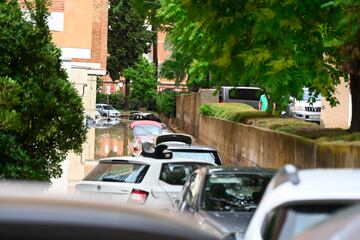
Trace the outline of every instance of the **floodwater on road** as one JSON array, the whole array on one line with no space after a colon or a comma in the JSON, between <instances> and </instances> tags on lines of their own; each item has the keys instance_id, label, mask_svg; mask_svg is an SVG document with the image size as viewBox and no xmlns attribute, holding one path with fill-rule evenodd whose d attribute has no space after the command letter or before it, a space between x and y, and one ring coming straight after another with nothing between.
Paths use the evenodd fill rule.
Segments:
<instances>
[{"instance_id":1,"label":"floodwater on road","mask_svg":"<svg viewBox=\"0 0 360 240\"><path fill-rule=\"evenodd\" d=\"M128 155L128 145L129 133L127 120L121 119L118 121L102 119L95 126L88 129L86 144L84 142L82 153L78 154L70 153L67 158L62 164L63 174L61 178L53 180L53 189L60 192L74 191L73 190L74 185L78 182L97 164L99 159L108 157Z\"/></svg>"}]
</instances>

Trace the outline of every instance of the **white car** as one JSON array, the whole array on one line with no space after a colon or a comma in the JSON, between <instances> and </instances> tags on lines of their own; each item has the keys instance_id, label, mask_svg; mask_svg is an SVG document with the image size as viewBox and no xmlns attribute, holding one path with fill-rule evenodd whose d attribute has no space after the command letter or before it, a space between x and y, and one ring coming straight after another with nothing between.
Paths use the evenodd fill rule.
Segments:
<instances>
[{"instance_id":1,"label":"white car","mask_svg":"<svg viewBox=\"0 0 360 240\"><path fill-rule=\"evenodd\" d=\"M304 121L320 122L321 104L321 96L314 97L315 102L312 103L308 101L311 98L310 93L308 88L303 88L304 93L302 99L298 99L294 98L291 99L291 103L289 105L289 115L294 118L299 119L306 120Z\"/></svg>"},{"instance_id":2,"label":"white car","mask_svg":"<svg viewBox=\"0 0 360 240\"><path fill-rule=\"evenodd\" d=\"M101 160L95 168L79 183L75 187L76 191L92 195L93 196L115 201L116 203L126 204L126 203L145 206L163 210L170 210L183 186L187 179L193 171L202 166L216 165L210 161L200 160L174 158L166 159L159 159L141 156L139 157L120 157L108 158Z\"/></svg>"},{"instance_id":3,"label":"white car","mask_svg":"<svg viewBox=\"0 0 360 240\"><path fill-rule=\"evenodd\" d=\"M99 113L100 111L101 116L106 117L115 117L120 118L121 116L120 112L110 105L106 104L96 104L96 109Z\"/></svg>"},{"instance_id":4,"label":"white car","mask_svg":"<svg viewBox=\"0 0 360 240\"><path fill-rule=\"evenodd\" d=\"M270 239L275 240L290 239L294 238L316 224L329 217L331 214L340 209L348 206L360 200L360 169L316 169L298 170L292 165L286 165L284 168L278 171L269 184L263 197L249 224L245 234L245 240L251 240Z\"/></svg>"}]
</instances>

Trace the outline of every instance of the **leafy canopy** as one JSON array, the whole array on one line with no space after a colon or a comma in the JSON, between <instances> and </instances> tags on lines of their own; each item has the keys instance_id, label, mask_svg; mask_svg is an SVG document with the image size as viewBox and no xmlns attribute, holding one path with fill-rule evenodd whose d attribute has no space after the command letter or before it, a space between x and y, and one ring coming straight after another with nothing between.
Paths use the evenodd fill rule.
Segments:
<instances>
[{"instance_id":1,"label":"leafy canopy","mask_svg":"<svg viewBox=\"0 0 360 240\"><path fill-rule=\"evenodd\" d=\"M131 93L130 98L134 101L138 103L138 107L143 107L152 108L155 102L155 98L157 94L157 80L155 76L155 72L156 70L154 65L144 58L140 58L134 67L129 68L124 70L124 74L125 78L130 79L131 83Z\"/></svg>"},{"instance_id":2,"label":"leafy canopy","mask_svg":"<svg viewBox=\"0 0 360 240\"><path fill-rule=\"evenodd\" d=\"M80 152L82 148L82 144L85 140L86 128L84 124L84 113L82 101L74 87L67 79L67 75L61 65L61 54L59 49L55 47L51 40L51 35L48 28L47 21L48 14L47 10L48 0L37 0L25 6L29 15L25 18L17 1L0 1L0 53L0 174L2 178L12 179L49 180L54 177L59 177L61 173L60 163L65 159L68 152L72 150Z\"/></svg>"},{"instance_id":3,"label":"leafy canopy","mask_svg":"<svg viewBox=\"0 0 360 240\"><path fill-rule=\"evenodd\" d=\"M109 16L108 45L108 50L109 54L108 61L108 70L112 79L118 79L124 70L125 69L133 66L142 54L147 53L149 50L152 36L152 32L148 30L144 23L145 19L136 12L129 3L129 0L109 0Z\"/></svg>"}]
</instances>

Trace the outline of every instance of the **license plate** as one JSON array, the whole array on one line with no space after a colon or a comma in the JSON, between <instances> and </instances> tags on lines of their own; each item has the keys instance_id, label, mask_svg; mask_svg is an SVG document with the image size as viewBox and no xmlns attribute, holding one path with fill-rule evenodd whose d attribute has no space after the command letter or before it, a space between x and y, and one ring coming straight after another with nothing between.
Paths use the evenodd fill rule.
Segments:
<instances>
[{"instance_id":1,"label":"license plate","mask_svg":"<svg viewBox=\"0 0 360 240\"><path fill-rule=\"evenodd\" d=\"M320 119L320 115L309 115L309 119Z\"/></svg>"}]
</instances>

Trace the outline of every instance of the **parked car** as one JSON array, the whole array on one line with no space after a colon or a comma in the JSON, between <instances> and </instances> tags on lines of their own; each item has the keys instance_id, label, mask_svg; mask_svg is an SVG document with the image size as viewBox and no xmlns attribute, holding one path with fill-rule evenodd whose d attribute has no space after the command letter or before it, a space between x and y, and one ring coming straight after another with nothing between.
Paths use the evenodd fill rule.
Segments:
<instances>
[{"instance_id":1,"label":"parked car","mask_svg":"<svg viewBox=\"0 0 360 240\"><path fill-rule=\"evenodd\" d=\"M129 115L129 116L128 120L132 121L145 120L155 121L161 123L161 120L153 113L146 113L140 112L136 112L134 113Z\"/></svg>"},{"instance_id":2,"label":"parked car","mask_svg":"<svg viewBox=\"0 0 360 240\"><path fill-rule=\"evenodd\" d=\"M131 133L131 137L130 150L131 151L133 155L138 156L141 152L142 147L142 143L147 142L153 143L155 139L158 135L162 134L162 126L159 122L146 120L142 120L138 121L135 121L130 124Z\"/></svg>"},{"instance_id":3,"label":"parked car","mask_svg":"<svg viewBox=\"0 0 360 240\"><path fill-rule=\"evenodd\" d=\"M120 112L113 107L113 106L106 104L96 104L96 110L102 115L100 116L107 117L115 117L120 118L121 116Z\"/></svg>"},{"instance_id":4,"label":"parked car","mask_svg":"<svg viewBox=\"0 0 360 240\"><path fill-rule=\"evenodd\" d=\"M230 240L231 239L242 239L244 233L249 221L258 205L267 185L276 171L272 169L256 168L218 167L204 167L195 171L190 177L184 186L180 194L176 204L177 210L188 218L194 219L198 224L200 228L207 232L210 232L222 239Z\"/></svg>"},{"instance_id":5,"label":"parked car","mask_svg":"<svg viewBox=\"0 0 360 240\"><path fill-rule=\"evenodd\" d=\"M333 240L337 239L346 240L358 239L360 235L360 206L359 204L340 210L333 215L321 222L315 225L299 235L294 238L294 240L321 239Z\"/></svg>"},{"instance_id":6,"label":"parked car","mask_svg":"<svg viewBox=\"0 0 360 240\"><path fill-rule=\"evenodd\" d=\"M155 146L163 145L167 146L169 150L171 150L174 158L178 158L199 159L206 160L214 162L217 165L222 165L222 160L217 150L206 146L193 144L193 140L191 136L184 134L173 133L169 134L163 134L155 139Z\"/></svg>"},{"instance_id":7,"label":"parked car","mask_svg":"<svg viewBox=\"0 0 360 240\"><path fill-rule=\"evenodd\" d=\"M200 160L172 158L171 151L164 150L167 148L159 147L153 152L147 152L147 156L133 157L121 157L109 158L100 160L98 164L81 182L76 185L76 192L93 193L89 195L97 197L96 195L109 200L113 200L118 203L126 204L126 203L151 207L163 210L169 210L174 203L175 198L181 190L183 185L192 172L198 168L204 166L215 165L212 161Z\"/></svg>"},{"instance_id":8,"label":"parked car","mask_svg":"<svg viewBox=\"0 0 360 240\"><path fill-rule=\"evenodd\" d=\"M311 95L308 88L303 88L304 94L303 92L303 97L302 99L290 98L291 102L289 105L288 109L290 117L305 120L305 121L320 122L321 104L321 96L319 95L316 97ZM315 102L311 102L312 97Z\"/></svg>"},{"instance_id":9,"label":"parked car","mask_svg":"<svg viewBox=\"0 0 360 240\"><path fill-rule=\"evenodd\" d=\"M0 198L0 235L2 239L29 239L46 240L50 239L57 240L96 240L100 239L105 240L125 239L138 240L199 240L215 239L210 235L200 231L190 224L175 218L159 213L147 211L144 209L138 209L118 206L104 202L97 202L81 199L45 195L38 192L31 194L9 193L9 188L6 192L2 191ZM0 189L4 190L3 185Z\"/></svg>"},{"instance_id":10,"label":"parked car","mask_svg":"<svg viewBox=\"0 0 360 240\"><path fill-rule=\"evenodd\" d=\"M298 170L292 165L286 165L284 168L278 171L269 184L264 196L261 201L246 231L245 238L247 240L271 239L275 240L290 239L295 237L321 221L327 218L336 211L352 204L360 200L360 169L316 169Z\"/></svg>"},{"instance_id":11,"label":"parked car","mask_svg":"<svg viewBox=\"0 0 360 240\"><path fill-rule=\"evenodd\" d=\"M253 107L256 109L258 109L260 97L263 93L263 90L257 87L240 87L224 86L220 88L219 97L219 102L233 102L244 103Z\"/></svg>"}]
</instances>

